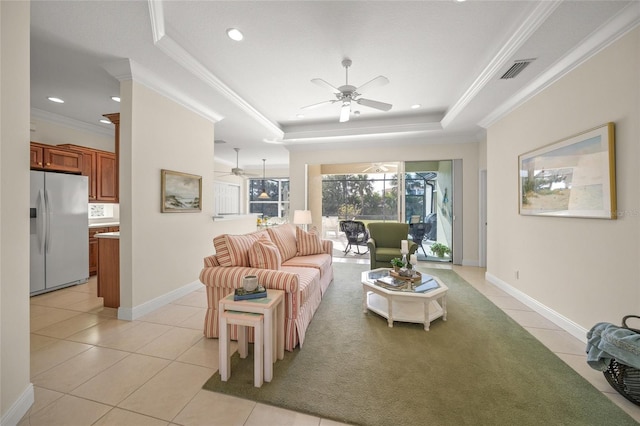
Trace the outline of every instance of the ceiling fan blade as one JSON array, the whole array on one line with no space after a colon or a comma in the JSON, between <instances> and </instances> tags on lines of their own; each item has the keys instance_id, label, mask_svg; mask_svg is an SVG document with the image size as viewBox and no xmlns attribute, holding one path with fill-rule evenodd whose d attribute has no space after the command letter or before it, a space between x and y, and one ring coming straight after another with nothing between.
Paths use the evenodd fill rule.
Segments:
<instances>
[{"instance_id":1,"label":"ceiling fan blade","mask_svg":"<svg viewBox=\"0 0 640 426\"><path fill-rule=\"evenodd\" d=\"M361 98L356 101L359 104L380 110L384 111L388 111L392 108L391 104L381 102L363 98Z\"/></svg>"},{"instance_id":2,"label":"ceiling fan blade","mask_svg":"<svg viewBox=\"0 0 640 426\"><path fill-rule=\"evenodd\" d=\"M361 94L364 93L362 92L373 87L377 87L388 84L389 80L385 77L381 75L380 75L358 87L355 91Z\"/></svg>"},{"instance_id":3,"label":"ceiling fan blade","mask_svg":"<svg viewBox=\"0 0 640 426\"><path fill-rule=\"evenodd\" d=\"M338 102L337 98L336 100L331 100L325 101L318 103L313 104L302 107L301 109L311 109L326 105L327 104L334 104L332 103Z\"/></svg>"},{"instance_id":4,"label":"ceiling fan blade","mask_svg":"<svg viewBox=\"0 0 640 426\"><path fill-rule=\"evenodd\" d=\"M345 122L349 121L351 109L350 106L350 102L343 103L343 105L341 109L341 112L339 122Z\"/></svg>"},{"instance_id":5,"label":"ceiling fan blade","mask_svg":"<svg viewBox=\"0 0 640 426\"><path fill-rule=\"evenodd\" d=\"M311 82L321 87L323 87L330 90L332 93L337 94L341 94L341 91L335 87L324 80L319 78L315 78L311 80Z\"/></svg>"}]
</instances>

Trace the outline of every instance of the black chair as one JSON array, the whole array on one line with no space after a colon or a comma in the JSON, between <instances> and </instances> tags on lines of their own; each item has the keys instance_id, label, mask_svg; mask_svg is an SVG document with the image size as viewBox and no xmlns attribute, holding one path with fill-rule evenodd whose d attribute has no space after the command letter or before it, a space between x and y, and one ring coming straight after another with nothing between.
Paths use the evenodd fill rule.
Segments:
<instances>
[{"instance_id":1,"label":"black chair","mask_svg":"<svg viewBox=\"0 0 640 426\"><path fill-rule=\"evenodd\" d=\"M426 233L427 239L433 241L437 241L437 215L436 213L432 213L427 216L425 223L430 224L431 226L430 230Z\"/></svg>"},{"instance_id":2,"label":"black chair","mask_svg":"<svg viewBox=\"0 0 640 426\"><path fill-rule=\"evenodd\" d=\"M422 244L424 238L429 232L431 228L431 224L422 222L418 223L410 224L409 231L413 241L422 249L425 256L427 256L426 251Z\"/></svg>"},{"instance_id":3,"label":"black chair","mask_svg":"<svg viewBox=\"0 0 640 426\"><path fill-rule=\"evenodd\" d=\"M339 221L340 231L345 233L348 242L344 252L345 254L349 252L355 244L357 254L361 255L368 253L368 247L366 252L360 252L359 247L362 246L366 246L369 238L369 234L363 222L352 220Z\"/></svg>"}]
</instances>

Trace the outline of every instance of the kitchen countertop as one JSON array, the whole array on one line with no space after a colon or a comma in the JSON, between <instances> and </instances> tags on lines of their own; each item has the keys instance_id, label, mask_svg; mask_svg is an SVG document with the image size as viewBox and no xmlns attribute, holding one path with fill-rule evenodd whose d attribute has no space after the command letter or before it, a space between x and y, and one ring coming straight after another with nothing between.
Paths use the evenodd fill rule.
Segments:
<instances>
[{"instance_id":1,"label":"kitchen countertop","mask_svg":"<svg viewBox=\"0 0 640 426\"><path fill-rule=\"evenodd\" d=\"M94 235L94 237L99 238L118 239L119 239L120 235L120 233L118 232L109 232L105 233L99 233Z\"/></svg>"},{"instance_id":2,"label":"kitchen countertop","mask_svg":"<svg viewBox=\"0 0 640 426\"><path fill-rule=\"evenodd\" d=\"M107 222L103 223L93 223L88 225L90 229L91 228L104 227L119 226L119 222Z\"/></svg>"}]
</instances>

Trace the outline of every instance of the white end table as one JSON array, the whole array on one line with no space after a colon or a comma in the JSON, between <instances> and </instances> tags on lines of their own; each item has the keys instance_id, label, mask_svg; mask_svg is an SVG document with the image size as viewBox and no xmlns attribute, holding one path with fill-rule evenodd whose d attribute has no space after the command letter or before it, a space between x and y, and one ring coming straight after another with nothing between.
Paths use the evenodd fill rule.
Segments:
<instances>
[{"instance_id":1,"label":"white end table","mask_svg":"<svg viewBox=\"0 0 640 426\"><path fill-rule=\"evenodd\" d=\"M234 297L233 293L220 300L219 305L219 312L232 311L262 314L264 317L264 331L263 335L264 349L263 353L264 363L264 382L270 382L273 377L273 364L276 358L282 360L284 357L284 291L278 290L267 289L267 298L234 301ZM220 356L221 369L222 371L222 363L226 363L228 358ZM225 371L227 371L227 365L225 365Z\"/></svg>"}]
</instances>

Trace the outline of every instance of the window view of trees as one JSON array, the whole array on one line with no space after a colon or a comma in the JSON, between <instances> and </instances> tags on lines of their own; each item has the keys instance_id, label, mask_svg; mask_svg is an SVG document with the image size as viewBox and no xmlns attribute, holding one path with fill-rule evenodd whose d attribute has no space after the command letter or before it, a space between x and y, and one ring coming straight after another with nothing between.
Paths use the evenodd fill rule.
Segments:
<instances>
[{"instance_id":1,"label":"window view of trees","mask_svg":"<svg viewBox=\"0 0 640 426\"><path fill-rule=\"evenodd\" d=\"M355 218L363 220L397 220L398 212L398 180L396 174L351 174L347 175L323 175L323 187L322 212L323 216L337 216L342 219L348 219Z\"/></svg>"},{"instance_id":2,"label":"window view of trees","mask_svg":"<svg viewBox=\"0 0 640 426\"><path fill-rule=\"evenodd\" d=\"M280 218L289 216L289 179L249 179L249 213L262 213L264 217L278 217ZM259 195L264 191L269 195L269 199L260 199Z\"/></svg>"},{"instance_id":3,"label":"window view of trees","mask_svg":"<svg viewBox=\"0 0 640 426\"><path fill-rule=\"evenodd\" d=\"M356 218L362 220L398 220L398 176L394 174L351 174L347 175L323 175L323 216L337 216L341 219L347 219ZM414 215L421 216L421 220L434 211L434 198L433 193L435 185L436 173L431 172L405 173L405 221L409 221L410 217Z\"/></svg>"}]
</instances>

